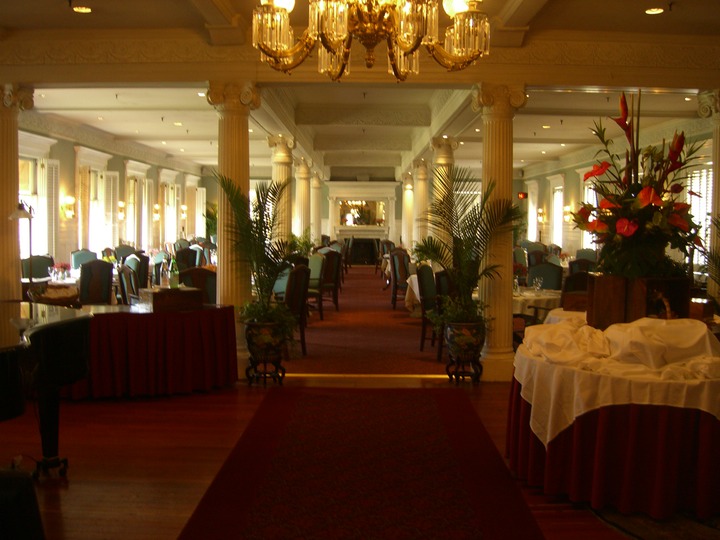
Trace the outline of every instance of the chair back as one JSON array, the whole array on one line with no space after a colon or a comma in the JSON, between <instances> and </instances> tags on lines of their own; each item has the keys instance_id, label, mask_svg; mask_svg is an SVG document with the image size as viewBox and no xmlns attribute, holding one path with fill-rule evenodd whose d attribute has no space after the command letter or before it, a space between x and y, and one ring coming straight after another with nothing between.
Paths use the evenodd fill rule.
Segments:
<instances>
[{"instance_id":1,"label":"chair back","mask_svg":"<svg viewBox=\"0 0 720 540\"><path fill-rule=\"evenodd\" d=\"M190 242L187 239L181 238L177 240L176 240L173 245L176 254L178 250L187 248L190 246Z\"/></svg>"},{"instance_id":2,"label":"chair back","mask_svg":"<svg viewBox=\"0 0 720 540\"><path fill-rule=\"evenodd\" d=\"M419 298L423 314L435 308L437 300L436 286L434 273L431 266L426 264L422 264L417 267L416 273L420 298Z\"/></svg>"},{"instance_id":3,"label":"chair back","mask_svg":"<svg viewBox=\"0 0 720 540\"><path fill-rule=\"evenodd\" d=\"M319 289L322 282L323 273L325 261L325 256L319 253L314 253L309 256L309 262L308 266L310 270L310 288L315 289Z\"/></svg>"},{"instance_id":4,"label":"chair back","mask_svg":"<svg viewBox=\"0 0 720 540\"><path fill-rule=\"evenodd\" d=\"M596 267L596 263L588 259L580 258L582 259L576 259L569 262L569 274L572 275L581 272L585 272L585 273L594 271Z\"/></svg>"},{"instance_id":5,"label":"chair back","mask_svg":"<svg viewBox=\"0 0 720 540\"><path fill-rule=\"evenodd\" d=\"M576 250L576 259L586 259L595 262L597 261L597 252L593 249L584 248Z\"/></svg>"},{"instance_id":6,"label":"chair back","mask_svg":"<svg viewBox=\"0 0 720 540\"><path fill-rule=\"evenodd\" d=\"M527 258L528 256L528 267L544 263L546 262L547 254L544 250L534 250L532 251L528 251Z\"/></svg>"},{"instance_id":7,"label":"chair back","mask_svg":"<svg viewBox=\"0 0 720 540\"><path fill-rule=\"evenodd\" d=\"M162 281L162 269L164 261L169 261L170 257L168 253L164 251L159 251L153 258L153 285L161 285Z\"/></svg>"},{"instance_id":8,"label":"chair back","mask_svg":"<svg viewBox=\"0 0 720 540\"><path fill-rule=\"evenodd\" d=\"M409 276L409 269L410 257L406 250L399 248L391 251L390 255L391 271L391 279L395 280L397 284L401 284L406 283Z\"/></svg>"},{"instance_id":9,"label":"chair back","mask_svg":"<svg viewBox=\"0 0 720 540\"><path fill-rule=\"evenodd\" d=\"M141 253L134 253L127 257L124 264L130 266L135 272L137 276L137 280L138 288L147 288L149 284L149 257Z\"/></svg>"},{"instance_id":10,"label":"chair back","mask_svg":"<svg viewBox=\"0 0 720 540\"><path fill-rule=\"evenodd\" d=\"M340 284L341 260L341 254L338 252L331 249L329 252L324 255L325 259L321 288L326 289L333 289L338 288Z\"/></svg>"},{"instance_id":11,"label":"chair back","mask_svg":"<svg viewBox=\"0 0 720 540\"><path fill-rule=\"evenodd\" d=\"M197 244L193 244L188 247L192 250L196 252L196 260L194 266L204 266L206 263L203 247Z\"/></svg>"},{"instance_id":12,"label":"chair back","mask_svg":"<svg viewBox=\"0 0 720 540\"><path fill-rule=\"evenodd\" d=\"M297 265L288 273L287 286L284 292L284 302L296 318L299 324L304 326L306 321L308 293L310 277L310 269L304 265Z\"/></svg>"},{"instance_id":13,"label":"chair back","mask_svg":"<svg viewBox=\"0 0 720 540\"><path fill-rule=\"evenodd\" d=\"M528 260L527 253L525 249L521 247L515 247L513 250L513 259L514 263L519 264L526 267L528 266Z\"/></svg>"},{"instance_id":14,"label":"chair back","mask_svg":"<svg viewBox=\"0 0 720 540\"><path fill-rule=\"evenodd\" d=\"M96 253L84 248L79 250L73 251L71 253L71 265L73 269L79 269L82 264L98 258Z\"/></svg>"},{"instance_id":15,"label":"chair back","mask_svg":"<svg viewBox=\"0 0 720 540\"><path fill-rule=\"evenodd\" d=\"M82 264L80 268L79 295L79 300L81 304L110 304L111 300L113 277L113 263L107 262L98 259Z\"/></svg>"},{"instance_id":16,"label":"chair back","mask_svg":"<svg viewBox=\"0 0 720 540\"><path fill-rule=\"evenodd\" d=\"M436 288L436 296L448 296L451 290L451 286L449 276L446 270L441 270L434 273Z\"/></svg>"},{"instance_id":17,"label":"chair back","mask_svg":"<svg viewBox=\"0 0 720 540\"><path fill-rule=\"evenodd\" d=\"M197 288L203 290L203 303L208 304L217 304L217 276L216 272L208 268L202 267L192 267L184 270L180 271L179 276L180 282L189 287Z\"/></svg>"},{"instance_id":18,"label":"chair back","mask_svg":"<svg viewBox=\"0 0 720 540\"><path fill-rule=\"evenodd\" d=\"M561 290L562 286L563 271L562 267L556 265L551 263L542 263L528 268L528 285L532 286L535 278L540 276L543 280L541 288L551 290Z\"/></svg>"},{"instance_id":19,"label":"chair back","mask_svg":"<svg viewBox=\"0 0 720 540\"><path fill-rule=\"evenodd\" d=\"M21 266L22 278L44 279L50 277L50 269L55 265L53 257L46 255L35 255L21 260ZM32 266L32 277L30 270Z\"/></svg>"},{"instance_id":20,"label":"chair back","mask_svg":"<svg viewBox=\"0 0 720 540\"><path fill-rule=\"evenodd\" d=\"M285 292L287 287L289 275L291 270L290 268L286 268L279 274L277 278L273 287L273 292L274 296L278 299L284 298Z\"/></svg>"},{"instance_id":21,"label":"chair back","mask_svg":"<svg viewBox=\"0 0 720 540\"><path fill-rule=\"evenodd\" d=\"M136 249L132 246L120 244L114 248L117 262L124 264L125 258L132 254L136 252Z\"/></svg>"},{"instance_id":22,"label":"chair back","mask_svg":"<svg viewBox=\"0 0 720 540\"><path fill-rule=\"evenodd\" d=\"M588 273L581 271L580 272L572 273L565 278L561 295L561 307L567 311L586 311L587 307Z\"/></svg>"},{"instance_id":23,"label":"chair back","mask_svg":"<svg viewBox=\"0 0 720 540\"><path fill-rule=\"evenodd\" d=\"M560 256L562 252L562 250L561 246L554 244L550 243L552 244L549 244L547 249L548 253L549 253L553 255Z\"/></svg>"},{"instance_id":24,"label":"chair back","mask_svg":"<svg viewBox=\"0 0 720 540\"><path fill-rule=\"evenodd\" d=\"M547 256L546 262L557 265L557 266L561 266L561 260L559 256L553 253L552 253Z\"/></svg>"},{"instance_id":25,"label":"chair back","mask_svg":"<svg viewBox=\"0 0 720 540\"><path fill-rule=\"evenodd\" d=\"M532 242L528 242L526 246L524 246L528 254L533 251L540 251L547 252L547 246L544 244L540 242L534 242L530 241Z\"/></svg>"},{"instance_id":26,"label":"chair back","mask_svg":"<svg viewBox=\"0 0 720 540\"><path fill-rule=\"evenodd\" d=\"M180 271L189 268L197 266L197 251L189 247L185 247L178 250L176 250L175 257L176 262Z\"/></svg>"},{"instance_id":27,"label":"chair back","mask_svg":"<svg viewBox=\"0 0 720 540\"><path fill-rule=\"evenodd\" d=\"M122 304L127 305L135 304L139 299L138 288L138 278L136 273L131 266L125 264L118 266L118 279L120 287L121 300Z\"/></svg>"}]
</instances>

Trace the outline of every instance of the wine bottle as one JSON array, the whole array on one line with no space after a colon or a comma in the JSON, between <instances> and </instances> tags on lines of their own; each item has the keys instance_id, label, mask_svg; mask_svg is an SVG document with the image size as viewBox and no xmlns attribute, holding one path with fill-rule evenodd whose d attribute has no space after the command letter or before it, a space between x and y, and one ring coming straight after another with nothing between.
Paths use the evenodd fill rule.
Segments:
<instances>
[{"instance_id":1,"label":"wine bottle","mask_svg":"<svg viewBox=\"0 0 720 540\"><path fill-rule=\"evenodd\" d=\"M179 270L174 256L171 260L169 268L169 284L170 288L179 288Z\"/></svg>"}]
</instances>

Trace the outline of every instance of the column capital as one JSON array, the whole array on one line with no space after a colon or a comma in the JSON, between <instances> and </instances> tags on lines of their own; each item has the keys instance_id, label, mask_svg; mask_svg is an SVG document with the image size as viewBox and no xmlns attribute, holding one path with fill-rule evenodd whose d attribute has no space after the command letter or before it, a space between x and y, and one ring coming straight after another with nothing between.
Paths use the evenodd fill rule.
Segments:
<instances>
[{"instance_id":1,"label":"column capital","mask_svg":"<svg viewBox=\"0 0 720 540\"><path fill-rule=\"evenodd\" d=\"M413 168L416 169L423 169L427 170L428 164L426 160L424 159L417 159L413 161Z\"/></svg>"},{"instance_id":2,"label":"column capital","mask_svg":"<svg viewBox=\"0 0 720 540\"><path fill-rule=\"evenodd\" d=\"M8 83L4 85L3 93L2 106L6 108L16 108L19 110L30 110L34 108L34 91L32 88Z\"/></svg>"},{"instance_id":3,"label":"column capital","mask_svg":"<svg viewBox=\"0 0 720 540\"><path fill-rule=\"evenodd\" d=\"M315 171L312 172L311 182L311 186L316 189L318 189L322 188L323 184L322 180L320 176L319 172Z\"/></svg>"},{"instance_id":4,"label":"column capital","mask_svg":"<svg viewBox=\"0 0 720 540\"><path fill-rule=\"evenodd\" d=\"M698 113L701 118L712 118L720 122L720 90L716 89L714 90L709 90L703 91L698 94Z\"/></svg>"},{"instance_id":5,"label":"column capital","mask_svg":"<svg viewBox=\"0 0 720 540\"><path fill-rule=\"evenodd\" d=\"M313 165L313 161L304 157L300 157L295 159L295 166L299 169L308 169L308 174L310 174L309 168L310 169Z\"/></svg>"},{"instance_id":6,"label":"column capital","mask_svg":"<svg viewBox=\"0 0 720 540\"><path fill-rule=\"evenodd\" d=\"M252 83L237 83L217 81L210 81L209 87L207 93L207 102L219 110L240 110L248 112L260 107L261 101L260 89Z\"/></svg>"},{"instance_id":7,"label":"column capital","mask_svg":"<svg viewBox=\"0 0 720 540\"><path fill-rule=\"evenodd\" d=\"M498 112L504 112L512 117L517 109L524 107L527 101L527 97L525 91L525 87L521 85L507 85L488 83L481 83L473 86L471 102L473 111L478 112L490 108Z\"/></svg>"}]
</instances>

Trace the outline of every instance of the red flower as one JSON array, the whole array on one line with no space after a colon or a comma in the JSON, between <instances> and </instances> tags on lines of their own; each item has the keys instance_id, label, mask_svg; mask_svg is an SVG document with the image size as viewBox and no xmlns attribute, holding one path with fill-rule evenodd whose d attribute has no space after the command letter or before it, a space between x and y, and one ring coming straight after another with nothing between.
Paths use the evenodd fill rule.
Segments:
<instances>
[{"instance_id":1,"label":"red flower","mask_svg":"<svg viewBox=\"0 0 720 540\"><path fill-rule=\"evenodd\" d=\"M668 159L673 163L677 163L682 152L684 145L685 139L684 132L681 132L678 136L677 131L674 135L673 140L669 148L668 155Z\"/></svg>"},{"instance_id":2,"label":"red flower","mask_svg":"<svg viewBox=\"0 0 720 540\"><path fill-rule=\"evenodd\" d=\"M610 167L612 165L608 162L604 161L600 164L593 164L592 170L584 174L583 180L585 181L589 178L591 178L603 175Z\"/></svg>"},{"instance_id":3,"label":"red flower","mask_svg":"<svg viewBox=\"0 0 720 540\"><path fill-rule=\"evenodd\" d=\"M668 224L672 225L676 227L684 232L689 232L690 228L686 218L685 218L679 214L675 213L671 213L667 219Z\"/></svg>"},{"instance_id":4,"label":"red flower","mask_svg":"<svg viewBox=\"0 0 720 540\"><path fill-rule=\"evenodd\" d=\"M684 190L684 186L681 184L675 183L670 186L670 189L671 193L675 194L679 194L680 193Z\"/></svg>"},{"instance_id":5,"label":"red flower","mask_svg":"<svg viewBox=\"0 0 720 540\"><path fill-rule=\"evenodd\" d=\"M687 214L691 207L691 205L686 203L679 202L675 202L673 205L673 209L676 213L681 214Z\"/></svg>"},{"instance_id":6,"label":"red flower","mask_svg":"<svg viewBox=\"0 0 720 540\"><path fill-rule=\"evenodd\" d=\"M580 219L584 222L588 221L591 214L591 210L584 206L578 210L577 214Z\"/></svg>"},{"instance_id":7,"label":"red flower","mask_svg":"<svg viewBox=\"0 0 720 540\"><path fill-rule=\"evenodd\" d=\"M621 116L618 118L612 118L616 123L625 133L628 140L632 141L632 119L628 124L628 108L625 94L622 92L620 100L620 108Z\"/></svg>"},{"instance_id":8,"label":"red flower","mask_svg":"<svg viewBox=\"0 0 720 540\"><path fill-rule=\"evenodd\" d=\"M651 204L655 206L662 206L662 200L652 186L645 186L638 194L637 199L641 208L643 208Z\"/></svg>"},{"instance_id":9,"label":"red flower","mask_svg":"<svg viewBox=\"0 0 720 540\"><path fill-rule=\"evenodd\" d=\"M609 228L608 224L602 221L595 220L588 222L587 229L590 233L591 232L598 234L608 232Z\"/></svg>"},{"instance_id":10,"label":"red flower","mask_svg":"<svg viewBox=\"0 0 720 540\"><path fill-rule=\"evenodd\" d=\"M614 202L607 198L605 198L600 200L599 205L600 209L608 209L621 208L621 205L615 202Z\"/></svg>"},{"instance_id":11,"label":"red flower","mask_svg":"<svg viewBox=\"0 0 720 540\"><path fill-rule=\"evenodd\" d=\"M616 232L622 236L629 237L633 235L637 230L639 226L637 220L629 220L626 218L619 218L616 223Z\"/></svg>"}]
</instances>

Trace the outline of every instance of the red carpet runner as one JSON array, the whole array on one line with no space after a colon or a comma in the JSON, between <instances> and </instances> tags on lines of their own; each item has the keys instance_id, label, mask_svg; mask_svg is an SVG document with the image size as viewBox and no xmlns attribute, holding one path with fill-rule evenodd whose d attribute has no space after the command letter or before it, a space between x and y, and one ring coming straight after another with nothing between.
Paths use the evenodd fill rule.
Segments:
<instances>
[{"instance_id":1,"label":"red carpet runner","mask_svg":"<svg viewBox=\"0 0 720 540\"><path fill-rule=\"evenodd\" d=\"M404 374L445 375L445 364L437 361L436 350L427 340L424 352L419 351L421 322L419 318L410 316L402 298L398 298L396 310L392 310L390 289L383 290L383 282L372 266L353 266L346 276L339 299L340 310L336 311L331 303L325 302L323 322L314 312L306 331L308 355L302 358L298 349L286 366L288 374L313 373L340 374Z\"/></svg>"},{"instance_id":2,"label":"red carpet runner","mask_svg":"<svg viewBox=\"0 0 720 540\"><path fill-rule=\"evenodd\" d=\"M543 537L522 496L464 392L459 389L334 389L277 387L270 390L254 418L210 486L182 532L180 539L364 539L539 539Z\"/></svg>"}]
</instances>

